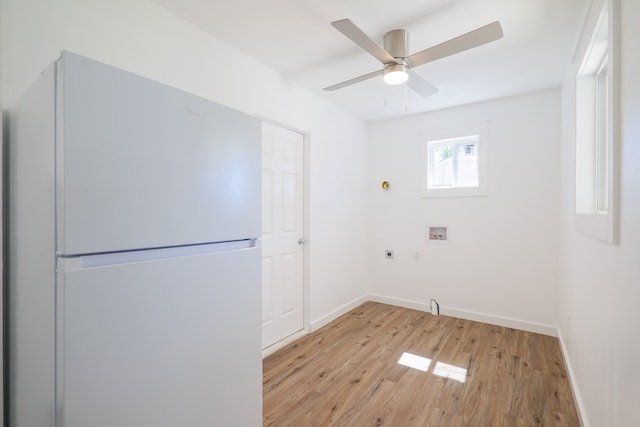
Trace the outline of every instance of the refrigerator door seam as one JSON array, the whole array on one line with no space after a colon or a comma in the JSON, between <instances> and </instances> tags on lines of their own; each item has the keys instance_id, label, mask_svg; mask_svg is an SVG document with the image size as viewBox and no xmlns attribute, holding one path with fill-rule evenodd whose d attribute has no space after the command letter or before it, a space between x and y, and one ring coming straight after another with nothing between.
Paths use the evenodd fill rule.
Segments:
<instances>
[{"instance_id":1,"label":"refrigerator door seam","mask_svg":"<svg viewBox=\"0 0 640 427\"><path fill-rule=\"evenodd\" d=\"M60 256L58 259L58 270L67 272L80 269L90 268L111 265L160 260L171 258L199 255L221 252L228 252L249 249L260 246L258 240L254 239L247 239L245 240L205 244L183 246L118 252L98 254L87 254L75 256Z\"/></svg>"}]
</instances>

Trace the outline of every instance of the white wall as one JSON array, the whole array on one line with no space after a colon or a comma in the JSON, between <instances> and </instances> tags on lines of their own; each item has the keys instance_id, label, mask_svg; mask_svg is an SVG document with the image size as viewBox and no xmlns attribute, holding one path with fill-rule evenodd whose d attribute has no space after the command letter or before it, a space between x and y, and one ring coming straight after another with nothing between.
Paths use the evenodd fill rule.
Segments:
<instances>
[{"instance_id":1,"label":"white wall","mask_svg":"<svg viewBox=\"0 0 640 427\"><path fill-rule=\"evenodd\" d=\"M575 219L575 111L574 68L569 68L563 87L563 121L562 174L563 192L562 217L562 262L559 301L559 333L571 370L571 375L586 426L640 426L640 310L638 306L640 299L640 60L637 43L640 38L640 3L636 0L621 0L621 64L621 118L622 124L620 182L620 245L611 245L577 233Z\"/></svg>"},{"instance_id":2,"label":"white wall","mask_svg":"<svg viewBox=\"0 0 640 427\"><path fill-rule=\"evenodd\" d=\"M3 93L3 57L1 47L0 49L0 100L2 99ZM0 274L2 274L2 282L4 285L4 262L3 245L0 245ZM0 112L0 147L4 147L4 121L2 118L1 110ZM0 177L4 177L4 150L0 150ZM0 320L4 318L4 293L0 291ZM0 414L4 414L4 386L0 391ZM3 22L3 9L0 3L0 28L2 28ZM0 227L0 242L4 242L4 227ZM4 225L4 209L0 211L0 223ZM4 369L2 369L0 373L0 384L4 384ZM3 348L4 348L5 330L3 326L0 336L2 337ZM2 32L0 29L0 47L2 46L3 38ZM0 354L0 362L2 362L4 356ZM5 178L0 178L1 183ZM5 423L0 422L0 426ZM4 324L3 320L0 323L0 324ZM2 188L4 188L4 184L2 184Z\"/></svg>"},{"instance_id":3,"label":"white wall","mask_svg":"<svg viewBox=\"0 0 640 427\"><path fill-rule=\"evenodd\" d=\"M309 223L308 249L312 255L309 259L310 296L309 319L313 321L364 295L368 278L362 246L366 233L365 187L366 167L366 128L364 123L291 82L264 66L147 0L58 0L54 2L35 0L2 0L3 11L2 34L2 104L4 110L32 82L45 67L59 56L60 50L69 50L199 95L248 113L259 115L309 133ZM332 236L349 236L338 241Z\"/></svg>"},{"instance_id":4,"label":"white wall","mask_svg":"<svg viewBox=\"0 0 640 427\"><path fill-rule=\"evenodd\" d=\"M555 334L558 266L560 177L560 91L555 89L454 108L375 124L370 127L370 158L369 185L371 220L372 294L398 299L397 303L419 307L433 297L439 301L443 313L551 334ZM420 199L420 145L429 129L486 120L490 121L489 197ZM450 245L426 243L426 226L446 224L451 235ZM384 259L384 249L395 249L395 260ZM380 183L387 180L392 186L387 193L381 189Z\"/></svg>"}]
</instances>

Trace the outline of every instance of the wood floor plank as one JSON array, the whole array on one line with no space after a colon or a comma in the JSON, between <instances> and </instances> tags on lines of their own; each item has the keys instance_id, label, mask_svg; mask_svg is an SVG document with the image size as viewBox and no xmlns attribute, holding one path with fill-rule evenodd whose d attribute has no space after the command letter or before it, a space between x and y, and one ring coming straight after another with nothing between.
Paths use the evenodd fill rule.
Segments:
<instances>
[{"instance_id":1,"label":"wood floor plank","mask_svg":"<svg viewBox=\"0 0 640 427\"><path fill-rule=\"evenodd\" d=\"M367 302L317 331L302 338L267 357L263 362L263 420L265 426L527 426L535 425L556 426L579 426L578 419L558 343L555 338L527 332L371 302ZM421 370L397 363L405 352L423 363Z\"/></svg>"}]
</instances>

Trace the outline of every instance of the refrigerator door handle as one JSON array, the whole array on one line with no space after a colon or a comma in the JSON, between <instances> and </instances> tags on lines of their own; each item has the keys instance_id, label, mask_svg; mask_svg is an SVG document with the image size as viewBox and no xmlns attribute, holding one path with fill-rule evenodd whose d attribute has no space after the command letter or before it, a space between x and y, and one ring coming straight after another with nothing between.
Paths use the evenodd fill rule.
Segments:
<instances>
[{"instance_id":1,"label":"refrigerator door handle","mask_svg":"<svg viewBox=\"0 0 640 427\"><path fill-rule=\"evenodd\" d=\"M171 258L206 254L210 253L238 251L260 247L260 241L256 239L247 239L245 240L193 245L164 248L128 251L98 254L90 254L74 256L59 257L57 269L60 272L68 272L87 268L146 261L159 260Z\"/></svg>"}]
</instances>

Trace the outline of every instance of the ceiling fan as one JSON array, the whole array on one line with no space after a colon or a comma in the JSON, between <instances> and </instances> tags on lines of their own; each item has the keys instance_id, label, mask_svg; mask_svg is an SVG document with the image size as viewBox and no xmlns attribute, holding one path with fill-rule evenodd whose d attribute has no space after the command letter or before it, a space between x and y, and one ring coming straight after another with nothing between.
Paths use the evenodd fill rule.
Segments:
<instances>
[{"instance_id":1,"label":"ceiling fan","mask_svg":"<svg viewBox=\"0 0 640 427\"><path fill-rule=\"evenodd\" d=\"M396 85L405 83L422 97L427 97L435 93L439 90L410 69L457 53L503 38L502 28L499 22L494 22L434 46L408 56L409 44L409 32L403 29L397 29L386 33L384 37L384 49L379 46L349 19L334 21L331 25L355 43L380 61L383 65L382 69L324 88L324 90L333 91L374 77L382 75L385 83L391 85Z\"/></svg>"}]
</instances>

